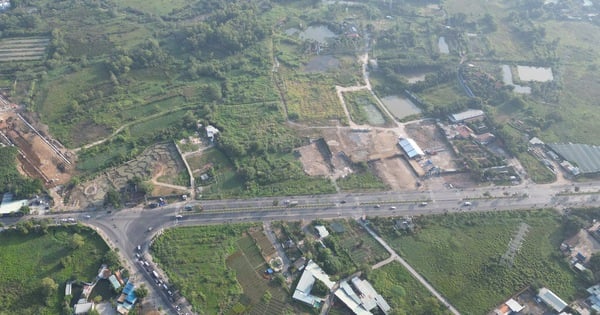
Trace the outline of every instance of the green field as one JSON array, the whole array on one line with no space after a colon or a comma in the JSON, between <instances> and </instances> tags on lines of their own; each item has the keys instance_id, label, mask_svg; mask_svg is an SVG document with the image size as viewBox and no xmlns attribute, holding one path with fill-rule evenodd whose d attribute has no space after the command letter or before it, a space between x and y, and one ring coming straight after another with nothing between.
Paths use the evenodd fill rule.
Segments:
<instances>
[{"instance_id":1,"label":"green field","mask_svg":"<svg viewBox=\"0 0 600 315\"><path fill-rule=\"evenodd\" d=\"M353 262L358 266L362 266L366 264L371 265L388 258L390 254L354 220L337 220L331 222L341 224L346 230L342 233L338 234L333 232L339 240L339 243L344 250L348 252ZM333 231L330 224L328 224L329 231Z\"/></svg>"},{"instance_id":2,"label":"green field","mask_svg":"<svg viewBox=\"0 0 600 315\"><path fill-rule=\"evenodd\" d=\"M561 223L561 218L554 212L546 210L524 212L480 213L442 215L419 218L416 222L422 229L410 236L399 236L392 228L393 222L385 219L375 219L375 225L394 249L402 256L463 314L484 314L522 288L535 282L549 288L567 301L573 300L576 295L577 289L585 285L575 272L570 269L558 250L559 246L564 239L564 227ZM530 226L520 249L516 255L512 267L501 262L501 258L507 250L509 244L522 222Z\"/></svg>"},{"instance_id":3,"label":"green field","mask_svg":"<svg viewBox=\"0 0 600 315\"><path fill-rule=\"evenodd\" d=\"M0 265L0 314L59 314L63 312L63 305L65 282L74 279L81 281L90 282L94 280L105 255L109 249L102 239L92 230L82 227L75 226L69 227L46 227L45 232L36 232L35 228L31 228L26 235L16 231L5 231L0 234ZM42 278L52 278L58 289L52 291L45 297L41 285ZM74 233L81 235L84 241L82 245L74 249L71 245Z\"/></svg>"},{"instance_id":4,"label":"green field","mask_svg":"<svg viewBox=\"0 0 600 315\"><path fill-rule=\"evenodd\" d=\"M406 314L425 315L450 314L429 292L401 265L397 262L393 262L371 272L368 279L376 290L384 297L393 310L397 312L396 314Z\"/></svg>"},{"instance_id":5,"label":"green field","mask_svg":"<svg viewBox=\"0 0 600 315\"><path fill-rule=\"evenodd\" d=\"M237 225L215 226L169 229L156 240L152 247L153 254L156 260L167 274L172 282L192 304L195 310L210 313L239 314L249 311L253 314L272 314L283 313L287 297L279 286L261 276L266 265L252 239L244 234L253 224L248 224ZM262 297L268 290L272 297L268 302Z\"/></svg>"}]
</instances>

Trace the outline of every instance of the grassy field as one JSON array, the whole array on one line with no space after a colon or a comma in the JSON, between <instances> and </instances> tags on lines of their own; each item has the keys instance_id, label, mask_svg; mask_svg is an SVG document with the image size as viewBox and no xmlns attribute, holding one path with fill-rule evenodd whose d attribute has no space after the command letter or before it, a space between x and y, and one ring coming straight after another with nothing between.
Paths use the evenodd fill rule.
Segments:
<instances>
[{"instance_id":1,"label":"grassy field","mask_svg":"<svg viewBox=\"0 0 600 315\"><path fill-rule=\"evenodd\" d=\"M384 190L389 187L378 177L372 173L368 171L365 172L353 173L336 181L339 188L345 191L354 191L377 190Z\"/></svg>"},{"instance_id":2,"label":"grassy field","mask_svg":"<svg viewBox=\"0 0 600 315\"><path fill-rule=\"evenodd\" d=\"M389 257L389 253L354 220L347 220L339 221L337 220L330 222L339 224L343 226L345 230L342 234L336 234L339 240L339 243L349 254L354 263L358 266L365 264L371 265L376 263ZM329 230L333 231L330 224L328 224Z\"/></svg>"},{"instance_id":3,"label":"grassy field","mask_svg":"<svg viewBox=\"0 0 600 315\"><path fill-rule=\"evenodd\" d=\"M94 280L99 267L103 261L103 256L108 252L108 248L104 242L95 232L83 227L52 227L47 229L47 233L38 233L31 231L26 235L13 231L7 231L0 233L0 264L0 314L62 314L62 303L64 296L65 281L75 279L88 282ZM42 278L50 277L58 285L58 289L52 292L45 301L40 288ZM84 241L83 245L75 249L70 246L74 232L83 237Z\"/></svg>"},{"instance_id":4,"label":"grassy field","mask_svg":"<svg viewBox=\"0 0 600 315\"><path fill-rule=\"evenodd\" d=\"M266 265L251 237L243 234L253 225L249 224L241 225L212 226L172 229L168 230L156 240L152 248L156 259L168 275L172 283L181 290L182 294L190 300L195 309L208 313L240 314L249 312L253 314L281 314L286 307L287 295L282 291L281 287L262 277ZM272 294L270 300L263 299L263 295L268 291Z\"/></svg>"},{"instance_id":5,"label":"grassy field","mask_svg":"<svg viewBox=\"0 0 600 315\"><path fill-rule=\"evenodd\" d=\"M484 314L518 290L534 282L538 282L554 291L565 300L572 300L576 295L577 288L584 285L558 252L558 248L563 239L563 229L559 216L554 212L546 210L524 212L478 213L444 215L418 218L417 223L423 229L411 236L396 236L390 220L375 220L377 226L391 246L395 249L463 314ZM517 231L522 222L530 226L520 249L517 253L512 267L502 264L500 258L507 251L509 243Z\"/></svg>"},{"instance_id":6,"label":"grassy field","mask_svg":"<svg viewBox=\"0 0 600 315\"><path fill-rule=\"evenodd\" d=\"M393 262L371 272L368 279L376 290L384 297L393 310L400 310L407 314L423 315L446 314L451 314L401 265L397 262Z\"/></svg>"},{"instance_id":7,"label":"grassy field","mask_svg":"<svg viewBox=\"0 0 600 315\"><path fill-rule=\"evenodd\" d=\"M45 54L45 50L48 44L49 40L48 38L31 37L25 37L23 38L13 38L0 41L0 62L18 61L39 60L43 58Z\"/></svg>"},{"instance_id":8,"label":"grassy field","mask_svg":"<svg viewBox=\"0 0 600 315\"><path fill-rule=\"evenodd\" d=\"M323 74L317 74L303 77L299 76L294 77L292 81L289 79L285 81L288 115L290 119L305 123L314 124L329 124L331 119L344 121L344 112L335 91L335 87L332 81L327 84L328 79Z\"/></svg>"}]
</instances>

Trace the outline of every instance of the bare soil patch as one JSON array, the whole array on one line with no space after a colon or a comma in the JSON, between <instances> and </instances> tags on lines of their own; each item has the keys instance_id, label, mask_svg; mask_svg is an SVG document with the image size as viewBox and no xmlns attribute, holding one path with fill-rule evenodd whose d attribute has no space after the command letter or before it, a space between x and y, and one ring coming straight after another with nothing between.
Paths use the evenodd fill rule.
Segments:
<instances>
[{"instance_id":1,"label":"bare soil patch","mask_svg":"<svg viewBox=\"0 0 600 315\"><path fill-rule=\"evenodd\" d=\"M72 176L74 169L74 156L59 143L34 126L40 124L36 122L29 123L39 132L37 133L13 112L0 113L0 130L4 135L1 140L5 143L9 142L17 146L20 152L18 159L20 172L29 177L41 179L47 187L53 187L59 185L68 183ZM55 150L59 151L69 162L65 161Z\"/></svg>"},{"instance_id":2,"label":"bare soil patch","mask_svg":"<svg viewBox=\"0 0 600 315\"><path fill-rule=\"evenodd\" d=\"M443 170L456 169L457 167L456 161L457 157L434 121L422 121L415 123L406 125L405 129L409 137L413 138L418 145L426 152L430 152L426 159L431 161L431 165L437 166Z\"/></svg>"},{"instance_id":3,"label":"bare soil patch","mask_svg":"<svg viewBox=\"0 0 600 315\"><path fill-rule=\"evenodd\" d=\"M329 176L333 178L340 178L353 172L352 168L354 163L367 162L375 166L376 174L394 190L409 189L415 189L416 179L408 164L401 156L402 152L397 144L398 138L398 130L377 128L371 129L353 129L344 127L321 130L322 139L298 149L299 157L306 173L312 176Z\"/></svg>"}]
</instances>

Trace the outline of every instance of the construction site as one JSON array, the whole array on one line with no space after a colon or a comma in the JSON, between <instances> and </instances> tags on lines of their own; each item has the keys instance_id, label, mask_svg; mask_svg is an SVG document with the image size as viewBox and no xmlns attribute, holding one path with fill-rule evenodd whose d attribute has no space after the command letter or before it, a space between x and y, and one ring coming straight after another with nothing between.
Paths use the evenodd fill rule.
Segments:
<instances>
[{"instance_id":1,"label":"construction site","mask_svg":"<svg viewBox=\"0 0 600 315\"><path fill-rule=\"evenodd\" d=\"M353 172L353 164L366 162L378 177L393 190L422 189L427 187L426 179L436 175L447 175L451 176L457 172L456 156L446 140L440 132L434 121L420 121L396 128L355 128L341 127L318 130L320 137L314 139L311 143L296 150L305 172L311 176L322 176L334 179L342 178ZM417 145L423 149L423 154L417 158L408 157L398 144L399 138L408 137L414 140Z\"/></svg>"},{"instance_id":2,"label":"construction site","mask_svg":"<svg viewBox=\"0 0 600 315\"><path fill-rule=\"evenodd\" d=\"M74 166L75 156L57 141L35 127L37 123L33 121L23 113L19 113L17 105L9 103L5 98L0 96L0 142L6 146L14 146L18 148L18 161L19 165L18 170L24 175L31 178L37 178L41 180L48 189L63 184L68 183L71 178L74 171Z\"/></svg>"}]
</instances>

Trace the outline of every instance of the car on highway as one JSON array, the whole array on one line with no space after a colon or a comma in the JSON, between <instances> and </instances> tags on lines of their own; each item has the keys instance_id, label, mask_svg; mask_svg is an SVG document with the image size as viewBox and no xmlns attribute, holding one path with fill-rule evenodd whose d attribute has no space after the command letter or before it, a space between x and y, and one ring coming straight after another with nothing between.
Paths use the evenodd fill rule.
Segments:
<instances>
[{"instance_id":1,"label":"car on highway","mask_svg":"<svg viewBox=\"0 0 600 315\"><path fill-rule=\"evenodd\" d=\"M377 204L378 205L373 206L378 209L381 208L381 205Z\"/></svg>"},{"instance_id":2,"label":"car on highway","mask_svg":"<svg viewBox=\"0 0 600 315\"><path fill-rule=\"evenodd\" d=\"M392 206L388 209L392 210L396 210L397 209L396 206Z\"/></svg>"},{"instance_id":3,"label":"car on highway","mask_svg":"<svg viewBox=\"0 0 600 315\"><path fill-rule=\"evenodd\" d=\"M428 203L426 202L422 202L418 204L420 205L419 206L423 207L428 205Z\"/></svg>"},{"instance_id":4,"label":"car on highway","mask_svg":"<svg viewBox=\"0 0 600 315\"><path fill-rule=\"evenodd\" d=\"M181 219L184 217L181 215L176 215L175 218L177 219Z\"/></svg>"},{"instance_id":5,"label":"car on highway","mask_svg":"<svg viewBox=\"0 0 600 315\"><path fill-rule=\"evenodd\" d=\"M468 201L467 201L463 203L463 206L472 206L472 203Z\"/></svg>"}]
</instances>

